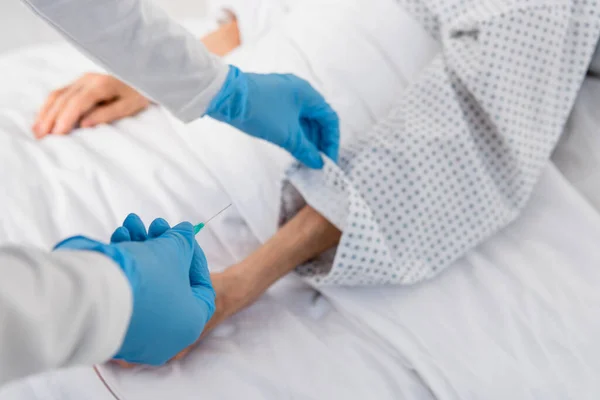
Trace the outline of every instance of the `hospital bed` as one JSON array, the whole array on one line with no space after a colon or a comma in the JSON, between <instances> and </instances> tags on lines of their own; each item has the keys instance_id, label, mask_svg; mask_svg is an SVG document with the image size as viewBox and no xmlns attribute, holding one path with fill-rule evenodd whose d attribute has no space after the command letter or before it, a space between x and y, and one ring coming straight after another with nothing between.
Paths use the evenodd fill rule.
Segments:
<instances>
[{"instance_id":1,"label":"hospital bed","mask_svg":"<svg viewBox=\"0 0 600 400\"><path fill-rule=\"evenodd\" d=\"M583 193L550 164L522 218L433 280L413 287L323 288L320 294L293 275L278 283L252 307L223 324L187 358L158 369L142 367L126 370L110 365L61 371L27 379L0 391L0 400L143 399L339 399L593 399L600 394L596 371L600 370L600 321L597 316L600 305L600 212L593 205L593 193ZM201 221L232 200L234 209L212 223L198 237L213 269L222 269L243 258L276 231L279 217L281 178L292 159L283 151L248 137L212 120L200 120L185 127L156 106L137 117L67 136L35 141L28 127L47 92L96 67L65 45L36 47L0 58L0 204L3 210L0 226L0 242L27 244L48 248L65 236L81 233L104 240L131 210L148 220L160 215L173 222L183 220ZM232 54L229 61L252 71L293 71L312 81L341 114L344 140L367 130L387 111L394 98L438 50L436 44L391 0L361 1L326 0L316 8L308 3L277 24L255 45L250 45ZM591 78L570 124L569 137L592 137L598 122L589 103L600 97L600 90ZM190 22L189 27L199 34L215 27L209 23ZM576 151L560 157L562 169L572 168ZM331 26L349 45L335 46Z\"/></svg>"}]
</instances>

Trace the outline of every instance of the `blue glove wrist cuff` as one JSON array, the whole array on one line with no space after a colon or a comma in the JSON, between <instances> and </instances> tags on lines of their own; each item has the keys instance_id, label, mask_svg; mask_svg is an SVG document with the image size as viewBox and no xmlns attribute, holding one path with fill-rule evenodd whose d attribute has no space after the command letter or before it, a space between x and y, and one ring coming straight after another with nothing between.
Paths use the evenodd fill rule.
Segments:
<instances>
[{"instance_id":1,"label":"blue glove wrist cuff","mask_svg":"<svg viewBox=\"0 0 600 400\"><path fill-rule=\"evenodd\" d=\"M213 99L206 110L206 114L214 119L231 124L235 126L234 122L242 119L246 112L248 92L248 85L244 73L235 66L230 65L227 77L221 89Z\"/></svg>"},{"instance_id":2,"label":"blue glove wrist cuff","mask_svg":"<svg viewBox=\"0 0 600 400\"><path fill-rule=\"evenodd\" d=\"M109 246L98 241L92 240L82 236L74 236L58 243L54 248L55 251L65 250L86 251L91 251L100 253L110 258L117 263L126 276L134 292L137 285L138 281L133 269L130 258L125 256L120 248L114 245Z\"/></svg>"}]
</instances>

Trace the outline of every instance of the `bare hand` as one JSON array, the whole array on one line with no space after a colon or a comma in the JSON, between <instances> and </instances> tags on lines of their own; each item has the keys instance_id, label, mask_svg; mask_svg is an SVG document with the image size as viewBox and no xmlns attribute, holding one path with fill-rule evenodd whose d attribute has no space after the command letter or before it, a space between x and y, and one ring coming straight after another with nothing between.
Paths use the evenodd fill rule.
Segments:
<instances>
[{"instance_id":1,"label":"bare hand","mask_svg":"<svg viewBox=\"0 0 600 400\"><path fill-rule=\"evenodd\" d=\"M36 121L32 128L37 138L41 138L49 134L65 135L72 131L78 124L84 128L112 122L126 117L135 115L149 106L150 101L134 89L114 77L104 74L88 73L68 86L51 93L39 113Z\"/></svg>"}]
</instances>

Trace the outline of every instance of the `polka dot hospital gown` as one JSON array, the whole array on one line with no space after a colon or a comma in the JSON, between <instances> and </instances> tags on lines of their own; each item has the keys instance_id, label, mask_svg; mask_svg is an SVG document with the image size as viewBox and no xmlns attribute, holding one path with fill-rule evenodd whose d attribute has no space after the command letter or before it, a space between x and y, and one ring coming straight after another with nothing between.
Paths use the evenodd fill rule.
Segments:
<instances>
[{"instance_id":1,"label":"polka dot hospital gown","mask_svg":"<svg viewBox=\"0 0 600 400\"><path fill-rule=\"evenodd\" d=\"M583 79L600 34L600 0L398 0L442 43L443 51L399 97L388 117L377 124L374 129L341 150L339 165L329 162L321 172L295 166L288 171L288 182L284 187L284 211L291 215L290 200L296 193L344 232L338 248L299 268L298 272L315 285L411 284L433 277L471 249L514 220L526 203L561 133Z\"/></svg>"}]
</instances>

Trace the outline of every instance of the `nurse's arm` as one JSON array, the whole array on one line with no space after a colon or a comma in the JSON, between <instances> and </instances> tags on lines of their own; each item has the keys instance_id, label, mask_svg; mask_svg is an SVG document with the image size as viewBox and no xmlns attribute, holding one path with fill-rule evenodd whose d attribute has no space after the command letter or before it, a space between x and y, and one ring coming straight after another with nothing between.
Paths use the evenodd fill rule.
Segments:
<instances>
[{"instance_id":1,"label":"nurse's arm","mask_svg":"<svg viewBox=\"0 0 600 400\"><path fill-rule=\"evenodd\" d=\"M35 136L39 139L51 134L63 135L71 132L78 125L83 128L88 128L103 124L110 123L134 115L150 106L150 101L136 90L111 75L91 73L86 74L70 84L51 92L40 110L32 128ZM223 57L240 45L240 37L236 19L227 23L221 24L218 29L204 36L201 40L210 52Z\"/></svg>"},{"instance_id":2,"label":"nurse's arm","mask_svg":"<svg viewBox=\"0 0 600 400\"><path fill-rule=\"evenodd\" d=\"M216 56L209 53L204 45L189 32L167 16L165 12L148 1L137 0L21 0L82 51L127 83L135 87L151 99L163 105L184 122L201 117L209 103L222 86L228 73L228 66Z\"/></svg>"},{"instance_id":3,"label":"nurse's arm","mask_svg":"<svg viewBox=\"0 0 600 400\"><path fill-rule=\"evenodd\" d=\"M110 259L98 253L61 251L50 253L30 248L18 247L0 247L0 386L12 380L56 368L77 365L90 365L104 361L112 357L120 347L129 324L132 308L132 296L129 283L119 267Z\"/></svg>"}]
</instances>

